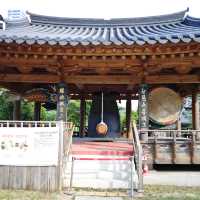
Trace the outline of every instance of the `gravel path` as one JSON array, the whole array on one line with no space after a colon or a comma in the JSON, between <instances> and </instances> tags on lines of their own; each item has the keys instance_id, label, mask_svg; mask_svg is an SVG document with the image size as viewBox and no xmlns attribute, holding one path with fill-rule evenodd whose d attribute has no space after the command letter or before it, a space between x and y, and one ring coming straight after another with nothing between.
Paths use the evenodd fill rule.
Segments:
<instances>
[{"instance_id":1,"label":"gravel path","mask_svg":"<svg viewBox=\"0 0 200 200\"><path fill-rule=\"evenodd\" d=\"M78 196L80 197L75 197L75 200L123 200L123 198L119 197L106 197L92 196Z\"/></svg>"},{"instance_id":2,"label":"gravel path","mask_svg":"<svg viewBox=\"0 0 200 200\"><path fill-rule=\"evenodd\" d=\"M153 185L166 185L185 186L189 186L193 187L200 186L200 172L184 171L179 172L175 171L150 171L149 174L144 177L144 184Z\"/></svg>"}]
</instances>

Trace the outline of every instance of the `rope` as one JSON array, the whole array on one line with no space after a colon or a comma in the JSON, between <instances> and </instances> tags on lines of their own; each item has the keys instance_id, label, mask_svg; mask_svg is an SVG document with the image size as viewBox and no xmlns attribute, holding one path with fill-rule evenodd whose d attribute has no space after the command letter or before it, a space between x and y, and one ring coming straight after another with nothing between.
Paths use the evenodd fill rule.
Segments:
<instances>
[{"instance_id":1,"label":"rope","mask_svg":"<svg viewBox=\"0 0 200 200\"><path fill-rule=\"evenodd\" d=\"M101 113L101 122L103 122L103 91L102 93L102 99L101 97L102 102Z\"/></svg>"},{"instance_id":2,"label":"rope","mask_svg":"<svg viewBox=\"0 0 200 200\"><path fill-rule=\"evenodd\" d=\"M89 158L77 157L73 157L74 160L131 160L131 157L117 158Z\"/></svg>"}]
</instances>

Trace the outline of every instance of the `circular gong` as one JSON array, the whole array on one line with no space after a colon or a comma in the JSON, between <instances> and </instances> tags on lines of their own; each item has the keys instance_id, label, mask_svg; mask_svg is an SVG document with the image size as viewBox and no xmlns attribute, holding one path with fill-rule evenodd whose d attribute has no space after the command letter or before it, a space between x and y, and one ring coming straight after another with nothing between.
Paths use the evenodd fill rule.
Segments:
<instances>
[{"instance_id":1,"label":"circular gong","mask_svg":"<svg viewBox=\"0 0 200 200\"><path fill-rule=\"evenodd\" d=\"M98 123L96 127L96 132L97 130L98 134L102 135L106 135L107 131L108 131L108 127L106 123L102 122L101 122L99 123Z\"/></svg>"},{"instance_id":2,"label":"circular gong","mask_svg":"<svg viewBox=\"0 0 200 200\"><path fill-rule=\"evenodd\" d=\"M158 123L162 125L167 125L172 124L178 119L181 109L182 105L182 101L180 95L175 92L171 89L163 87L159 87L151 91L149 97L149 116L151 120Z\"/></svg>"}]
</instances>

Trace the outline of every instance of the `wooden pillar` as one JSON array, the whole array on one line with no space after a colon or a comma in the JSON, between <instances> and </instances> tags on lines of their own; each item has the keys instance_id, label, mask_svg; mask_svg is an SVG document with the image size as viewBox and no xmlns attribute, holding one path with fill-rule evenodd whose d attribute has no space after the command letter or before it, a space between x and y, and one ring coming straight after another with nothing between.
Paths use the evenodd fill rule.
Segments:
<instances>
[{"instance_id":1,"label":"wooden pillar","mask_svg":"<svg viewBox=\"0 0 200 200\"><path fill-rule=\"evenodd\" d=\"M182 129L180 116L179 116L176 122L176 128L178 131L178 132L177 136L181 136L181 129Z\"/></svg>"},{"instance_id":2,"label":"wooden pillar","mask_svg":"<svg viewBox=\"0 0 200 200\"><path fill-rule=\"evenodd\" d=\"M149 123L148 106L148 85L146 84L141 84L139 90L139 100L138 104L139 114L139 129L141 130L140 134L141 140L146 141L148 141L148 131L147 131L149 127Z\"/></svg>"},{"instance_id":3,"label":"wooden pillar","mask_svg":"<svg viewBox=\"0 0 200 200\"><path fill-rule=\"evenodd\" d=\"M193 130L199 130L200 126L199 128L199 106L198 95L197 90L193 90L192 93L192 124ZM190 145L191 159L191 164L194 164L195 162L196 143L196 140L199 140L200 137L199 132L193 132L192 135L192 141Z\"/></svg>"},{"instance_id":4,"label":"wooden pillar","mask_svg":"<svg viewBox=\"0 0 200 200\"><path fill-rule=\"evenodd\" d=\"M126 124L127 136L130 140L132 137L131 122L131 113L132 109L131 104L131 98L129 95L126 102Z\"/></svg>"},{"instance_id":5,"label":"wooden pillar","mask_svg":"<svg viewBox=\"0 0 200 200\"><path fill-rule=\"evenodd\" d=\"M177 120L176 125L177 130L180 130L181 132L182 126L180 116Z\"/></svg>"},{"instance_id":6,"label":"wooden pillar","mask_svg":"<svg viewBox=\"0 0 200 200\"><path fill-rule=\"evenodd\" d=\"M63 158L65 150L65 145L64 147L65 141L65 126L63 122L67 122L67 112L68 96L67 86L66 84L62 82L57 85L57 113L56 120L59 121L59 143L58 162L58 183L58 188L61 192L62 187L63 173Z\"/></svg>"},{"instance_id":7,"label":"wooden pillar","mask_svg":"<svg viewBox=\"0 0 200 200\"><path fill-rule=\"evenodd\" d=\"M56 116L57 121L62 121L66 122L67 120L67 108L68 100L67 89L67 85L64 83L59 83L57 86L57 118Z\"/></svg>"},{"instance_id":8,"label":"wooden pillar","mask_svg":"<svg viewBox=\"0 0 200 200\"><path fill-rule=\"evenodd\" d=\"M35 102L34 105L34 120L36 121L40 121L41 115L41 103L39 102Z\"/></svg>"},{"instance_id":9,"label":"wooden pillar","mask_svg":"<svg viewBox=\"0 0 200 200\"><path fill-rule=\"evenodd\" d=\"M81 97L80 104L80 134L79 132L80 136L80 137L84 137L85 133L84 131L85 125L85 118L86 106L86 102L84 98L85 97Z\"/></svg>"},{"instance_id":10,"label":"wooden pillar","mask_svg":"<svg viewBox=\"0 0 200 200\"><path fill-rule=\"evenodd\" d=\"M193 90L192 95L192 125L194 130L199 130L200 126L199 125L199 105L197 91L195 90Z\"/></svg>"},{"instance_id":11,"label":"wooden pillar","mask_svg":"<svg viewBox=\"0 0 200 200\"><path fill-rule=\"evenodd\" d=\"M21 119L21 100L15 100L13 103L13 120L17 120L16 121Z\"/></svg>"}]
</instances>

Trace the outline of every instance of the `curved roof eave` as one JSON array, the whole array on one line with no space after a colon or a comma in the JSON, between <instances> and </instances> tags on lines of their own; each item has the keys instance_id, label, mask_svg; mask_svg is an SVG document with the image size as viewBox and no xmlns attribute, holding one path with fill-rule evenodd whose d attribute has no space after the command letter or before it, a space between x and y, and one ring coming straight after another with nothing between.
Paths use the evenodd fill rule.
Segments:
<instances>
[{"instance_id":1,"label":"curved roof eave","mask_svg":"<svg viewBox=\"0 0 200 200\"><path fill-rule=\"evenodd\" d=\"M65 45L101 45L142 45L146 44L153 45L158 43L163 44L170 42L175 44L180 42L189 43L193 41L196 42L200 42L200 19L194 18L187 15L188 9L183 11L172 14L158 16L137 18L122 18L106 20L102 19L90 19L53 17L33 14L28 12L29 15L17 20L6 21L6 30L0 30L0 41L3 41L7 43L15 42L19 44L24 42L30 45L36 43L41 45L46 43L50 45L54 45L56 44L64 46ZM29 16L31 20L27 20Z\"/></svg>"},{"instance_id":2,"label":"curved roof eave","mask_svg":"<svg viewBox=\"0 0 200 200\"><path fill-rule=\"evenodd\" d=\"M173 22L178 21L182 21L186 15L187 11L188 13L188 8L186 10L170 14L161 15L157 16L140 17L132 18L115 18L107 20L103 19L93 18L73 18L59 17L49 16L34 14L28 11L26 13L30 16L31 22L31 23L36 24L44 24L59 25L63 25L86 26L90 26L88 25L95 26L93 25L100 26L106 26L111 25L109 26L117 25L115 26L126 25L145 25L157 23Z\"/></svg>"}]
</instances>

